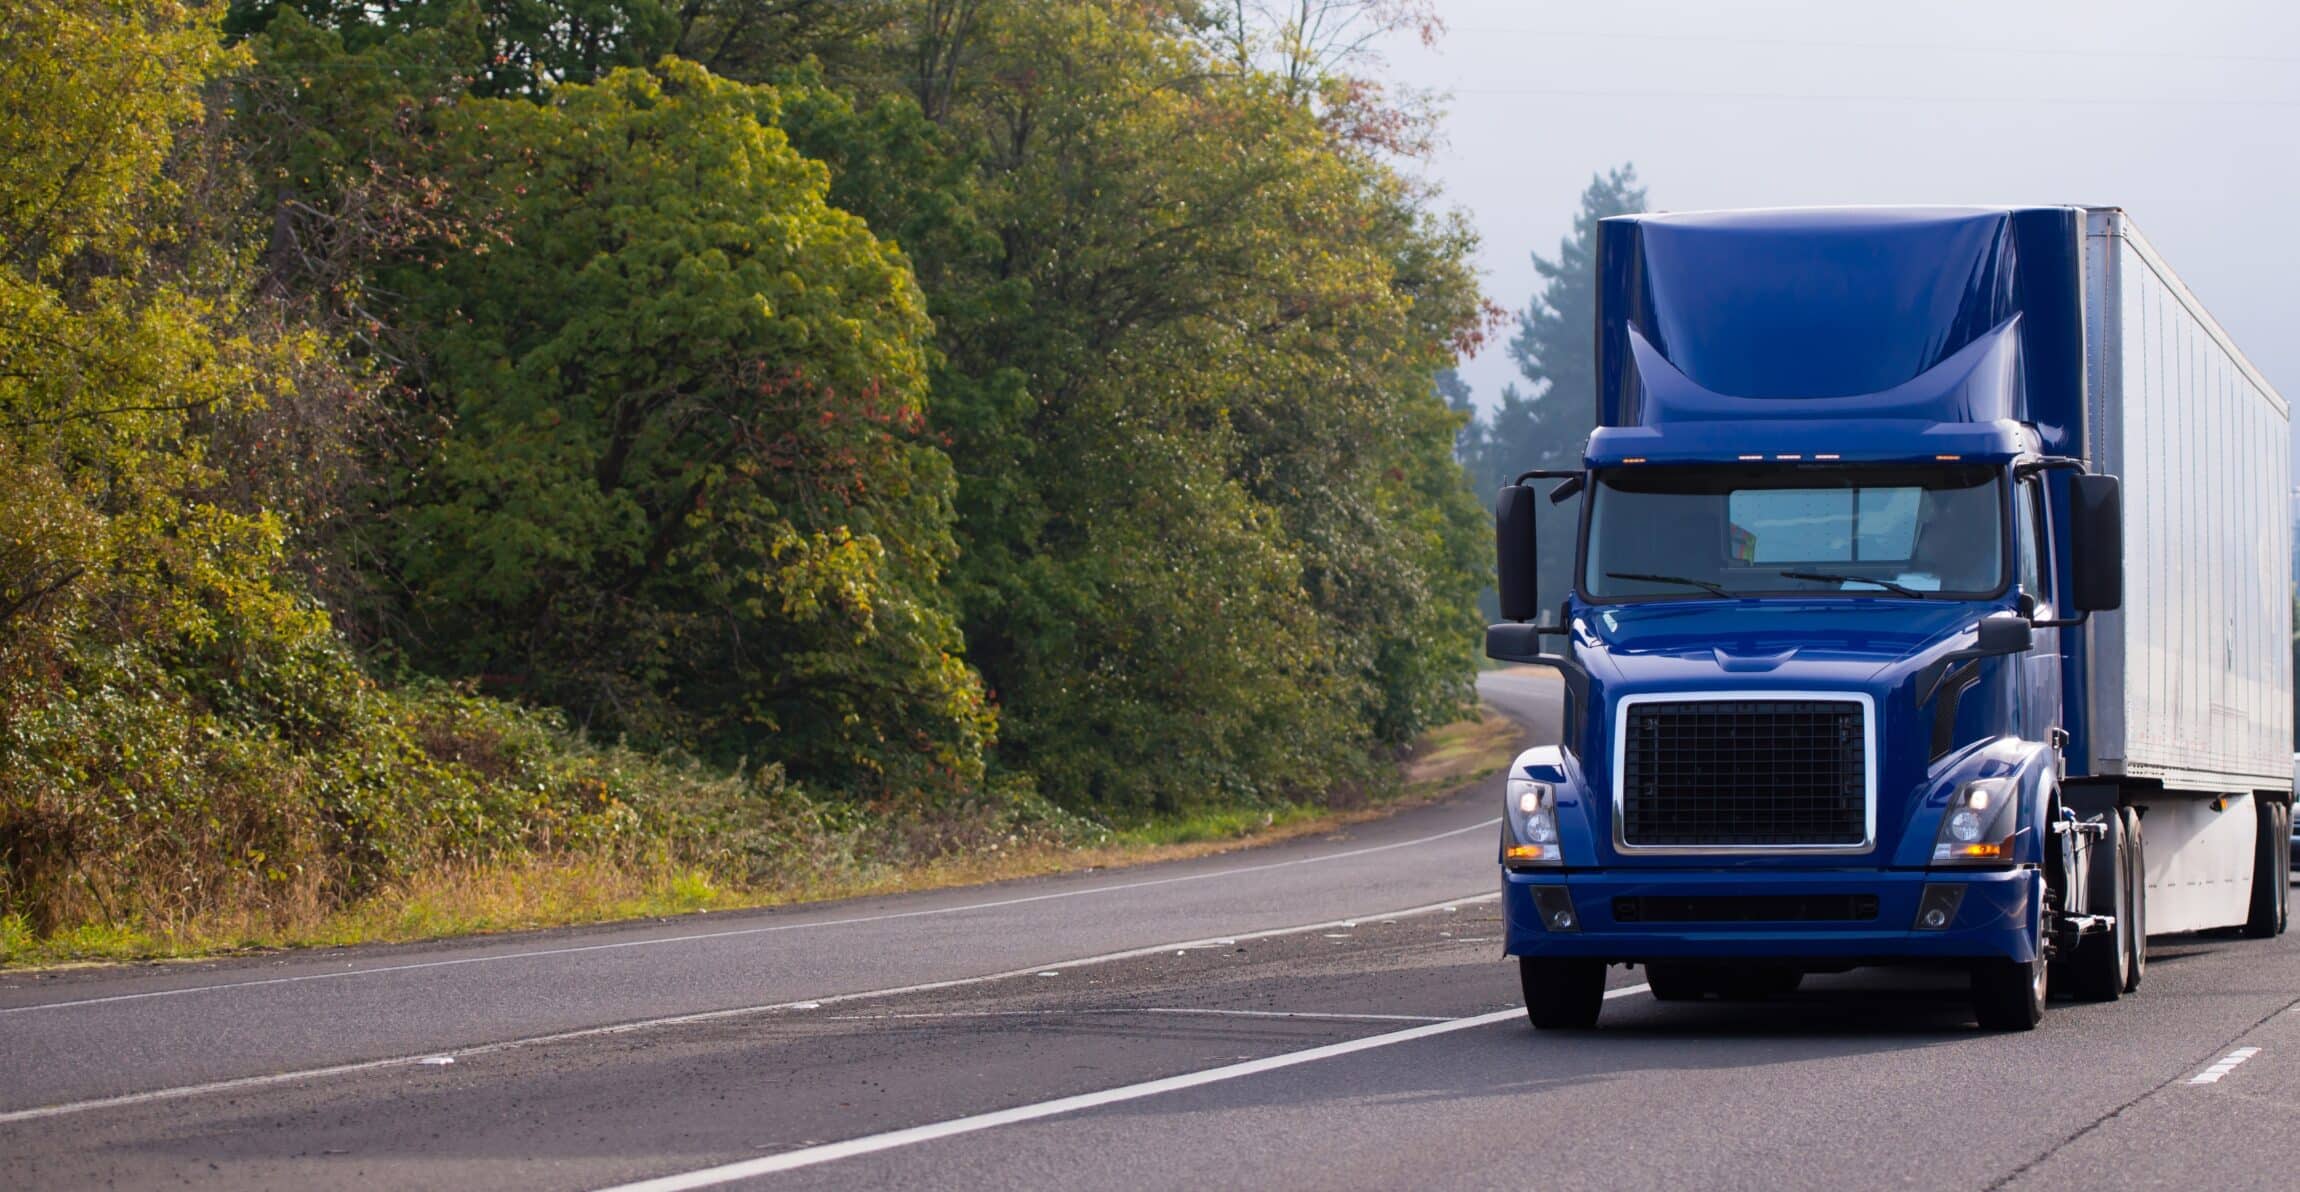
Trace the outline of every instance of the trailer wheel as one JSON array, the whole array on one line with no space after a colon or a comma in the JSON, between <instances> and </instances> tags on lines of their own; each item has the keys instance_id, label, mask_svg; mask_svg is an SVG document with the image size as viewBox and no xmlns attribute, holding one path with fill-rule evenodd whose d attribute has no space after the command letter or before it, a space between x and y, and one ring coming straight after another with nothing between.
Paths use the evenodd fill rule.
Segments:
<instances>
[{"instance_id":1,"label":"trailer wheel","mask_svg":"<svg viewBox=\"0 0 2300 1192\"><path fill-rule=\"evenodd\" d=\"M2288 841L2292 828L2293 808L2291 802L2277 804L2279 813L2279 826L2275 834L2277 841L2276 853L2279 859L2278 906L2277 934L2282 934L2287 930L2289 922L2289 888L2291 877L2291 857L2289 848L2282 842Z\"/></svg>"},{"instance_id":2,"label":"trailer wheel","mask_svg":"<svg viewBox=\"0 0 2300 1192\"><path fill-rule=\"evenodd\" d=\"M2257 828L2254 871L2249 916L2242 933L2248 938L2260 939L2273 937L2282 929L2289 886L2284 879L2288 850L2286 837L2281 833L2282 819L2277 802L2256 798Z\"/></svg>"},{"instance_id":3,"label":"trailer wheel","mask_svg":"<svg viewBox=\"0 0 2300 1192\"><path fill-rule=\"evenodd\" d=\"M1597 960L1520 957L1521 986L1530 1023L1541 1030L1578 1030L1594 1028L1604 1001L1605 962Z\"/></svg>"},{"instance_id":4,"label":"trailer wheel","mask_svg":"<svg viewBox=\"0 0 2300 1192\"><path fill-rule=\"evenodd\" d=\"M2120 811L2105 817L2105 833L2089 850L2086 912L2113 917L2114 927L2109 932L2098 932L2080 938L2069 961L2068 991L2083 1001L2114 1001L2128 988L2130 972L2128 875L2130 871L2130 854L2123 815Z\"/></svg>"},{"instance_id":5,"label":"trailer wheel","mask_svg":"<svg viewBox=\"0 0 2300 1192\"><path fill-rule=\"evenodd\" d=\"M2145 970L2147 945L2146 922L2147 882L2142 819L2137 808L2119 808L2127 839L2127 875L2125 907L2131 926L2124 936L2130 953L2124 991L2133 992L2140 986Z\"/></svg>"}]
</instances>

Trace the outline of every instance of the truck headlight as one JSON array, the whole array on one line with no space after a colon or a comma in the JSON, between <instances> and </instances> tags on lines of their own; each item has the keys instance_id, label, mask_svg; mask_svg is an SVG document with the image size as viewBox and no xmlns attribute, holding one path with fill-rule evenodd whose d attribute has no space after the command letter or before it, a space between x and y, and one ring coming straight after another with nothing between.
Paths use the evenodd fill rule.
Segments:
<instances>
[{"instance_id":1,"label":"truck headlight","mask_svg":"<svg viewBox=\"0 0 2300 1192\"><path fill-rule=\"evenodd\" d=\"M1506 784L1508 807L1514 840L1504 848L1504 863L1513 868L1531 865L1558 865L1562 862L1556 813L1554 788L1550 783L1524 778L1510 778Z\"/></svg>"},{"instance_id":2,"label":"truck headlight","mask_svg":"<svg viewBox=\"0 0 2300 1192\"><path fill-rule=\"evenodd\" d=\"M1935 864L1993 864L2010 860L2018 830L2018 787L2015 779L1993 778L1961 783L1944 814L1932 858Z\"/></svg>"}]
</instances>

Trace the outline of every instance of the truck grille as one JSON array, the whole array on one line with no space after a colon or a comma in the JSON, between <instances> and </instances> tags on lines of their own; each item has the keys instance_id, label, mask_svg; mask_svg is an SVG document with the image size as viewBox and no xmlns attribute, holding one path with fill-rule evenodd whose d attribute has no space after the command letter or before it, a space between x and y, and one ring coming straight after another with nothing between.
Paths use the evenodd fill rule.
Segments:
<instances>
[{"instance_id":1,"label":"truck grille","mask_svg":"<svg viewBox=\"0 0 2300 1192\"><path fill-rule=\"evenodd\" d=\"M1639 703L1627 709L1621 781L1622 843L1631 847L1861 846L1866 838L1866 767L1863 705L1849 701L1754 700Z\"/></svg>"}]
</instances>

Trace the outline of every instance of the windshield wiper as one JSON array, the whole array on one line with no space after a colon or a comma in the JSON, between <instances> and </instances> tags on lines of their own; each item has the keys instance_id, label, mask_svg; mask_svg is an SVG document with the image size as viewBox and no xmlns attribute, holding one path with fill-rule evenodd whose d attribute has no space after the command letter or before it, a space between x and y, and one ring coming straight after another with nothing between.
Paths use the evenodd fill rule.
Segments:
<instances>
[{"instance_id":1,"label":"windshield wiper","mask_svg":"<svg viewBox=\"0 0 2300 1192\"><path fill-rule=\"evenodd\" d=\"M1678 584L1700 588L1720 598L1731 598L1731 593L1720 585L1710 581L1685 577L1651 574L1608 571L1604 574L1609 578L1646 582Z\"/></svg>"},{"instance_id":2,"label":"windshield wiper","mask_svg":"<svg viewBox=\"0 0 2300 1192\"><path fill-rule=\"evenodd\" d=\"M1925 592L1888 580L1841 574L1797 571L1781 571L1780 576L1787 578L1811 581L1857 583L1871 585L1903 596L1922 599L1926 596Z\"/></svg>"}]
</instances>

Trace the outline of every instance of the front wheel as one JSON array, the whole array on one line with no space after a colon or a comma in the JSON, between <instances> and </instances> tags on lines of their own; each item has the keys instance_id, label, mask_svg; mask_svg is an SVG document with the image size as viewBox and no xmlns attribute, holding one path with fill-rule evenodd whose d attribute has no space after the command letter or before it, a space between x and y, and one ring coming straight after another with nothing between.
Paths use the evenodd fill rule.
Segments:
<instances>
[{"instance_id":1,"label":"front wheel","mask_svg":"<svg viewBox=\"0 0 2300 1192\"><path fill-rule=\"evenodd\" d=\"M2041 1023L2046 1003L2047 964L2040 946L2034 960L2025 964L2003 959L1984 960L1973 971L1971 990L1976 1020L1981 1029L1995 1031L2028 1031Z\"/></svg>"},{"instance_id":2,"label":"front wheel","mask_svg":"<svg viewBox=\"0 0 2300 1192\"><path fill-rule=\"evenodd\" d=\"M1981 1029L1993 1031L2026 1031L2037 1027L2044 1015L2048 993L2047 943L2052 937L2054 894L2049 890L2042 892L2044 904L2037 908L2038 926L2032 941L2032 959L2024 963L2005 958L1988 958L1977 963L1971 972L1971 996L1976 1019ZM2065 882L2052 882L2053 886L2065 888Z\"/></svg>"},{"instance_id":3,"label":"front wheel","mask_svg":"<svg viewBox=\"0 0 2300 1192\"><path fill-rule=\"evenodd\" d=\"M1519 957L1521 981L1529 1021L1538 1030L1584 1030L1595 1026L1604 1000L1605 962L1597 960Z\"/></svg>"}]
</instances>

